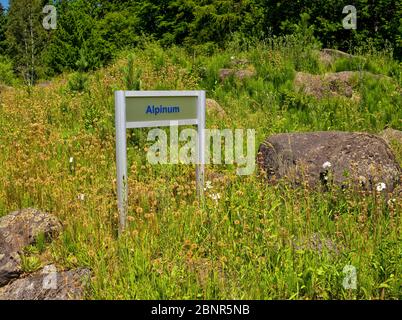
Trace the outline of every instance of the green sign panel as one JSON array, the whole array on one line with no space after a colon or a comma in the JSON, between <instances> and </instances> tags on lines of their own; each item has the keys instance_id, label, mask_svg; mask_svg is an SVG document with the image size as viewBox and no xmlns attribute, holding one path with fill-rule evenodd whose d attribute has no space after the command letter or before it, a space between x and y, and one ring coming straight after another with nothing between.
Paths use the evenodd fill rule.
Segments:
<instances>
[{"instance_id":1,"label":"green sign panel","mask_svg":"<svg viewBox=\"0 0 402 320\"><path fill-rule=\"evenodd\" d=\"M126 122L142 122L168 120L176 120L197 119L197 106L198 96L156 96L154 97L126 97Z\"/></svg>"}]
</instances>

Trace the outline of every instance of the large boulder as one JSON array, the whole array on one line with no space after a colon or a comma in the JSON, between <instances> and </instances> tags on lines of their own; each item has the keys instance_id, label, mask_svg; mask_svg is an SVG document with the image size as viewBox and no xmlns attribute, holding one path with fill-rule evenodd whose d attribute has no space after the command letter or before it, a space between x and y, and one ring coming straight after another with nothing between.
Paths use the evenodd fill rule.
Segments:
<instances>
[{"instance_id":1,"label":"large boulder","mask_svg":"<svg viewBox=\"0 0 402 320\"><path fill-rule=\"evenodd\" d=\"M261 169L266 173L269 182L274 182L279 179L284 178L297 185L306 183L311 186L335 184L342 187L355 186L361 187L366 190L371 190L375 188L382 191L391 191L400 183L401 175L401 169L387 143L380 137L371 134L331 131L326 132L294 133L277 134L270 137L260 145L258 156L258 163Z\"/></svg>"},{"instance_id":2,"label":"large boulder","mask_svg":"<svg viewBox=\"0 0 402 320\"><path fill-rule=\"evenodd\" d=\"M34 243L37 237L42 234L49 239L59 232L61 228L61 225L57 218L50 214L33 209L26 209L13 212L1 218L0 219L0 286L1 286L7 283L12 279L18 277L21 272L19 254L24 247Z\"/></svg>"},{"instance_id":3,"label":"large boulder","mask_svg":"<svg viewBox=\"0 0 402 320\"><path fill-rule=\"evenodd\" d=\"M86 269L78 269L58 272L55 267L56 266L50 265L39 271L24 278L21 278L4 287L0 288L0 300L75 300L82 299L83 297L85 286L90 277L90 271Z\"/></svg>"}]
</instances>

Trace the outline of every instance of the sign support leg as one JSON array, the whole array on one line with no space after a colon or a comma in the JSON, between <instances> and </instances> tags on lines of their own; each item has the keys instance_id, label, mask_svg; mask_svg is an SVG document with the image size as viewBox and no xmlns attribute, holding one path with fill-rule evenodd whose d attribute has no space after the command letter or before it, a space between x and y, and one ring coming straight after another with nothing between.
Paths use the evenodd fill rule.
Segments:
<instances>
[{"instance_id":1,"label":"sign support leg","mask_svg":"<svg viewBox=\"0 0 402 320\"><path fill-rule=\"evenodd\" d=\"M205 91L201 91L199 96L198 103L198 109L197 107L198 113L198 162L196 168L197 195L202 206L204 202L204 181L205 159L205 106L206 100L205 95Z\"/></svg>"},{"instance_id":2,"label":"sign support leg","mask_svg":"<svg viewBox=\"0 0 402 320\"><path fill-rule=\"evenodd\" d=\"M126 129L125 96L124 91L115 91L115 117L116 139L116 158L117 180L118 214L119 212L119 236L122 234L126 227L127 207L127 197L128 193L127 178L127 160Z\"/></svg>"}]
</instances>

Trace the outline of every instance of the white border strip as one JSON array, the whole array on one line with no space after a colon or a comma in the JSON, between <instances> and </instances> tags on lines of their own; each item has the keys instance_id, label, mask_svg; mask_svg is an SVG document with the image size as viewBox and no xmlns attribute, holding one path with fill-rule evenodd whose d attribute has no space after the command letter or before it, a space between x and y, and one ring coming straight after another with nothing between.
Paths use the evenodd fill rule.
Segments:
<instances>
[{"instance_id":1,"label":"white border strip","mask_svg":"<svg viewBox=\"0 0 402 320\"><path fill-rule=\"evenodd\" d=\"M126 122L126 127L127 129L136 128L140 128L159 127L175 125L198 125L199 122L198 119L183 119L181 120L170 120L150 121Z\"/></svg>"},{"instance_id":2,"label":"white border strip","mask_svg":"<svg viewBox=\"0 0 402 320\"><path fill-rule=\"evenodd\" d=\"M125 97L175 97L180 96L197 97L201 96L203 91L126 91L125 93Z\"/></svg>"}]
</instances>

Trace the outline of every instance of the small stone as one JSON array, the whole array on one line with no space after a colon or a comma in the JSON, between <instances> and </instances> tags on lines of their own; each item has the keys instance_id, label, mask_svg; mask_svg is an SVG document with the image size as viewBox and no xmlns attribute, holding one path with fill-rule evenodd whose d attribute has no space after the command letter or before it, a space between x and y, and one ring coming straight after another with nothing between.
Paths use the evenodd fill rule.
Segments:
<instances>
[{"instance_id":1,"label":"small stone","mask_svg":"<svg viewBox=\"0 0 402 320\"><path fill-rule=\"evenodd\" d=\"M225 111L220 105L218 102L212 99L206 99L206 106L207 112L210 112L216 115L220 118L224 118L225 114L226 115Z\"/></svg>"}]
</instances>

